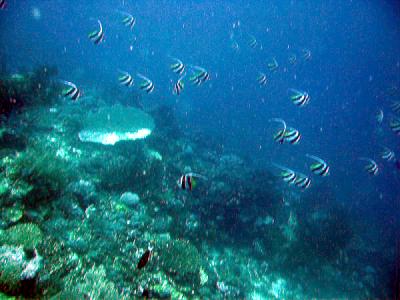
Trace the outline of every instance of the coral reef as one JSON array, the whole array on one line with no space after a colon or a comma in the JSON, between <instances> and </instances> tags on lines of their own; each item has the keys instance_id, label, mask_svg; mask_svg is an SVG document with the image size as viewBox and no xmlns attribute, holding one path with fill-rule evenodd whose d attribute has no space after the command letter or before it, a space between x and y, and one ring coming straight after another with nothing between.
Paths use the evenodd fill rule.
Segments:
<instances>
[{"instance_id":1,"label":"coral reef","mask_svg":"<svg viewBox=\"0 0 400 300\"><path fill-rule=\"evenodd\" d=\"M39 227L35 224L29 223L24 224L18 224L11 227L6 230L0 232L0 244L4 244L17 246L21 246L25 249L31 250L37 247L39 243L43 240L43 236L42 232Z\"/></svg>"}]
</instances>

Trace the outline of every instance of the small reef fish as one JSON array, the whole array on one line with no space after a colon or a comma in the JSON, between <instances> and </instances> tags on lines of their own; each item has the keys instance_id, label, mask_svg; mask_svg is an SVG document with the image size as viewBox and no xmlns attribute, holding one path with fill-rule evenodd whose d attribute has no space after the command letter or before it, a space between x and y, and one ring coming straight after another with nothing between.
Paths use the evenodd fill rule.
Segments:
<instances>
[{"instance_id":1,"label":"small reef fish","mask_svg":"<svg viewBox=\"0 0 400 300\"><path fill-rule=\"evenodd\" d=\"M75 101L79 99L79 98L82 94L81 92L74 83L66 81L62 81L64 84L68 86L68 87L63 90L61 94L65 97L71 98L70 99Z\"/></svg>"},{"instance_id":2,"label":"small reef fish","mask_svg":"<svg viewBox=\"0 0 400 300\"><path fill-rule=\"evenodd\" d=\"M371 175L377 176L379 169L377 163L373 160L369 158L367 158L361 157L360 160L366 161L369 163L365 166L365 170Z\"/></svg>"},{"instance_id":3,"label":"small reef fish","mask_svg":"<svg viewBox=\"0 0 400 300\"><path fill-rule=\"evenodd\" d=\"M308 104L310 100L310 97L308 93L306 92L299 91L295 89L289 89L290 97L291 101L296 105L300 107L302 107Z\"/></svg>"},{"instance_id":4,"label":"small reef fish","mask_svg":"<svg viewBox=\"0 0 400 300\"><path fill-rule=\"evenodd\" d=\"M206 180L208 179L204 176L199 174L193 173L188 173L183 175L178 179L177 183L179 188L183 190L187 190L192 191L196 184L195 178L200 178Z\"/></svg>"},{"instance_id":5,"label":"small reef fish","mask_svg":"<svg viewBox=\"0 0 400 300\"><path fill-rule=\"evenodd\" d=\"M122 75L118 77L118 80L121 85L125 86L130 87L134 84L134 80L132 76L127 72L123 71L121 71L119 72L123 74Z\"/></svg>"},{"instance_id":6,"label":"small reef fish","mask_svg":"<svg viewBox=\"0 0 400 300\"><path fill-rule=\"evenodd\" d=\"M311 183L311 179L307 176L301 173L297 173L297 177L294 183L295 185L296 186L304 190L310 187Z\"/></svg>"},{"instance_id":7,"label":"small reef fish","mask_svg":"<svg viewBox=\"0 0 400 300\"><path fill-rule=\"evenodd\" d=\"M0 9L4 10L7 6L7 2L4 0L0 0Z\"/></svg>"},{"instance_id":8,"label":"small reef fish","mask_svg":"<svg viewBox=\"0 0 400 300\"><path fill-rule=\"evenodd\" d=\"M254 36L250 35L249 34L249 38L248 45L253 49L255 49L256 48L258 44L257 40Z\"/></svg>"},{"instance_id":9,"label":"small reef fish","mask_svg":"<svg viewBox=\"0 0 400 300\"><path fill-rule=\"evenodd\" d=\"M301 138L301 136L300 132L296 129L290 127L290 128L287 129L284 134L284 141L286 141L293 145L298 144Z\"/></svg>"},{"instance_id":10,"label":"small reef fish","mask_svg":"<svg viewBox=\"0 0 400 300\"><path fill-rule=\"evenodd\" d=\"M297 62L297 58L295 54L291 54L288 59L290 64L293 65L295 65Z\"/></svg>"},{"instance_id":11,"label":"small reef fish","mask_svg":"<svg viewBox=\"0 0 400 300\"><path fill-rule=\"evenodd\" d=\"M184 85L183 78L186 76L182 76L182 77L178 79L178 80L174 85L173 90L173 94L179 96L183 90L184 89Z\"/></svg>"},{"instance_id":12,"label":"small reef fish","mask_svg":"<svg viewBox=\"0 0 400 300\"><path fill-rule=\"evenodd\" d=\"M283 126L283 128L279 130L278 131L273 137L274 141L279 143L282 144L284 143L284 139L286 131L286 124L284 120L278 118L274 118L269 121L280 122Z\"/></svg>"},{"instance_id":13,"label":"small reef fish","mask_svg":"<svg viewBox=\"0 0 400 300\"><path fill-rule=\"evenodd\" d=\"M176 58L172 57L170 58L176 62L170 65L170 69L175 73L181 75L185 71L185 67L184 63L180 60Z\"/></svg>"},{"instance_id":14,"label":"small reef fish","mask_svg":"<svg viewBox=\"0 0 400 300\"><path fill-rule=\"evenodd\" d=\"M395 134L400 135L400 118L397 118L393 119L390 123L390 127Z\"/></svg>"},{"instance_id":15,"label":"small reef fish","mask_svg":"<svg viewBox=\"0 0 400 300\"><path fill-rule=\"evenodd\" d=\"M303 59L307 61L311 59L312 55L310 50L306 49L304 49L302 50L303 56L302 54Z\"/></svg>"},{"instance_id":16,"label":"small reef fish","mask_svg":"<svg viewBox=\"0 0 400 300\"><path fill-rule=\"evenodd\" d=\"M391 105L392 110L396 113L400 113L400 101L394 101Z\"/></svg>"},{"instance_id":17,"label":"small reef fish","mask_svg":"<svg viewBox=\"0 0 400 300\"><path fill-rule=\"evenodd\" d=\"M310 158L316 161L316 162L311 165L310 168L311 172L317 175L324 176L330 175L329 174L329 172L330 168L326 162L320 158L316 156L308 154L306 154L306 157Z\"/></svg>"},{"instance_id":18,"label":"small reef fish","mask_svg":"<svg viewBox=\"0 0 400 300\"><path fill-rule=\"evenodd\" d=\"M391 150L387 147L383 147L384 149L381 154L381 158L386 160L390 162L391 161L395 160L395 155L394 151Z\"/></svg>"},{"instance_id":19,"label":"small reef fish","mask_svg":"<svg viewBox=\"0 0 400 300\"><path fill-rule=\"evenodd\" d=\"M148 78L143 75L138 73L137 76L141 78L143 81L140 83L139 88L142 90L144 90L149 94L153 92L155 87L152 81Z\"/></svg>"},{"instance_id":20,"label":"small reef fish","mask_svg":"<svg viewBox=\"0 0 400 300\"><path fill-rule=\"evenodd\" d=\"M194 84L198 86L207 81L210 79L210 75L207 70L201 67L197 66L190 66L196 71L193 76L192 76L188 79Z\"/></svg>"},{"instance_id":21,"label":"small reef fish","mask_svg":"<svg viewBox=\"0 0 400 300\"><path fill-rule=\"evenodd\" d=\"M273 164L273 165L281 170L280 174L279 175L282 179L282 180L290 185L295 183L297 178L297 176L296 172L291 169L282 166L277 164Z\"/></svg>"},{"instance_id":22,"label":"small reef fish","mask_svg":"<svg viewBox=\"0 0 400 300\"><path fill-rule=\"evenodd\" d=\"M257 78L257 82L258 82L260 86L266 85L267 83L267 77L265 73L259 72L259 76Z\"/></svg>"},{"instance_id":23,"label":"small reef fish","mask_svg":"<svg viewBox=\"0 0 400 300\"><path fill-rule=\"evenodd\" d=\"M152 255L152 249L150 246L143 254L140 259L137 265L137 269L141 270L141 269L145 267L149 261Z\"/></svg>"},{"instance_id":24,"label":"small reef fish","mask_svg":"<svg viewBox=\"0 0 400 300\"><path fill-rule=\"evenodd\" d=\"M375 116L375 118L378 123L382 123L383 122L384 114L382 109L381 109L378 111L377 112Z\"/></svg>"},{"instance_id":25,"label":"small reef fish","mask_svg":"<svg viewBox=\"0 0 400 300\"><path fill-rule=\"evenodd\" d=\"M132 30L134 27L136 23L136 19L130 14L126 12L119 12L124 15L126 16L122 19L122 22L125 26L130 28Z\"/></svg>"},{"instance_id":26,"label":"small reef fish","mask_svg":"<svg viewBox=\"0 0 400 300\"><path fill-rule=\"evenodd\" d=\"M100 44L104 39L104 33L102 25L103 24L99 21L101 20L97 20L99 25L99 29L92 32L88 34L89 39L96 45Z\"/></svg>"},{"instance_id":27,"label":"small reef fish","mask_svg":"<svg viewBox=\"0 0 400 300\"><path fill-rule=\"evenodd\" d=\"M278 63L275 58L271 58L273 59L269 62L268 62L267 66L270 71L273 72L277 70L279 66Z\"/></svg>"}]
</instances>

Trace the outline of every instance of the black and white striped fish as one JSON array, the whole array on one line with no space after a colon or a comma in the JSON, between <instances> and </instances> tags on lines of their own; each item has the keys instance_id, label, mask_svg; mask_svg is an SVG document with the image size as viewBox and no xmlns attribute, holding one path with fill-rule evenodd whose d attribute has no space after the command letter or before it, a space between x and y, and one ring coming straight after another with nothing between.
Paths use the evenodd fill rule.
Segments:
<instances>
[{"instance_id":1,"label":"black and white striped fish","mask_svg":"<svg viewBox=\"0 0 400 300\"><path fill-rule=\"evenodd\" d=\"M134 27L136 23L136 19L130 14L125 12L120 12L126 16L122 19L122 23L127 27L128 27L132 30Z\"/></svg>"},{"instance_id":2,"label":"black and white striped fish","mask_svg":"<svg viewBox=\"0 0 400 300\"><path fill-rule=\"evenodd\" d=\"M104 39L104 33L102 25L100 21L101 20L97 20L99 25L99 29L92 32L88 34L89 39L96 45L100 44Z\"/></svg>"},{"instance_id":3,"label":"black and white striped fish","mask_svg":"<svg viewBox=\"0 0 400 300\"><path fill-rule=\"evenodd\" d=\"M170 69L175 73L179 74L180 75L184 72L186 67L185 66L183 62L179 59L172 57L170 58L176 62L170 65Z\"/></svg>"},{"instance_id":4,"label":"black and white striped fish","mask_svg":"<svg viewBox=\"0 0 400 300\"><path fill-rule=\"evenodd\" d=\"M294 183L295 185L296 186L304 190L305 189L309 188L311 184L311 179L307 176L301 173L297 173L297 177Z\"/></svg>"},{"instance_id":5,"label":"black and white striped fish","mask_svg":"<svg viewBox=\"0 0 400 300\"><path fill-rule=\"evenodd\" d=\"M384 149L381 153L381 158L386 160L390 162L391 161L395 160L395 155L394 151L393 151L387 147L383 147Z\"/></svg>"},{"instance_id":6,"label":"black and white striped fish","mask_svg":"<svg viewBox=\"0 0 400 300\"><path fill-rule=\"evenodd\" d=\"M123 71L121 71L119 72L123 74L118 77L118 79L119 83L124 86L130 87L134 84L134 80L132 76L127 72Z\"/></svg>"},{"instance_id":7,"label":"black and white striped fish","mask_svg":"<svg viewBox=\"0 0 400 300\"><path fill-rule=\"evenodd\" d=\"M187 190L192 191L192 189L196 186L196 182L195 178L200 178L206 180L208 179L205 176L191 172L183 175L178 179L177 183L179 188L183 190Z\"/></svg>"},{"instance_id":8,"label":"black and white striped fish","mask_svg":"<svg viewBox=\"0 0 400 300\"><path fill-rule=\"evenodd\" d=\"M379 169L377 163L373 160L369 158L365 158L363 157L358 159L369 162L368 163L365 167L365 169L368 173L369 174L375 176L378 174Z\"/></svg>"},{"instance_id":9,"label":"black and white striped fish","mask_svg":"<svg viewBox=\"0 0 400 300\"><path fill-rule=\"evenodd\" d=\"M299 131L298 130L291 127L289 128L287 128L284 134L284 142L287 142L294 145L299 143L300 139L301 139L301 135Z\"/></svg>"},{"instance_id":10,"label":"black and white striped fish","mask_svg":"<svg viewBox=\"0 0 400 300\"><path fill-rule=\"evenodd\" d=\"M152 81L148 78L143 75L138 73L137 76L141 78L143 81L140 83L139 88L142 90L144 90L149 94L153 92L155 87Z\"/></svg>"},{"instance_id":11,"label":"black and white striped fish","mask_svg":"<svg viewBox=\"0 0 400 300\"><path fill-rule=\"evenodd\" d=\"M178 79L178 80L174 85L173 90L173 94L179 96L183 90L184 89L184 85L183 78L186 76L182 76L182 77Z\"/></svg>"},{"instance_id":12,"label":"black and white striped fish","mask_svg":"<svg viewBox=\"0 0 400 300\"><path fill-rule=\"evenodd\" d=\"M322 176L327 176L329 173L330 168L326 162L320 158L316 156L308 154L306 154L306 156L316 161L315 163L311 164L310 169L314 174Z\"/></svg>"},{"instance_id":13,"label":"black and white striped fish","mask_svg":"<svg viewBox=\"0 0 400 300\"><path fill-rule=\"evenodd\" d=\"M281 171L279 174L279 175L282 179L282 180L290 185L295 183L297 178L297 176L296 172L291 169L282 166L277 164L273 163L273 165L281 170Z\"/></svg>"},{"instance_id":14,"label":"black and white striped fish","mask_svg":"<svg viewBox=\"0 0 400 300\"><path fill-rule=\"evenodd\" d=\"M285 121L279 118L272 118L274 119L270 119L270 121L281 123L283 126L283 128L279 129L277 133L273 136L274 141L279 143L282 144L284 143L284 141L286 130L286 125Z\"/></svg>"},{"instance_id":15,"label":"black and white striped fish","mask_svg":"<svg viewBox=\"0 0 400 300\"><path fill-rule=\"evenodd\" d=\"M265 73L259 72L259 76L257 78L257 82L258 82L260 86L266 85L267 83L267 77Z\"/></svg>"},{"instance_id":16,"label":"black and white striped fish","mask_svg":"<svg viewBox=\"0 0 400 300\"><path fill-rule=\"evenodd\" d=\"M253 49L255 49L256 48L258 44L257 40L254 36L250 35L249 36L249 40L248 45Z\"/></svg>"},{"instance_id":17,"label":"black and white striped fish","mask_svg":"<svg viewBox=\"0 0 400 300\"><path fill-rule=\"evenodd\" d=\"M191 66L191 68L195 70L195 74L188 79L192 82L192 84L198 85L198 86L207 81L210 79L210 75L207 70L201 67L197 66Z\"/></svg>"},{"instance_id":18,"label":"black and white striped fish","mask_svg":"<svg viewBox=\"0 0 400 300\"><path fill-rule=\"evenodd\" d=\"M393 119L390 123L390 127L395 134L400 135L400 118L397 118Z\"/></svg>"},{"instance_id":19,"label":"black and white striped fish","mask_svg":"<svg viewBox=\"0 0 400 300\"><path fill-rule=\"evenodd\" d=\"M392 110L396 113L400 113L400 101L394 101L391 105Z\"/></svg>"},{"instance_id":20,"label":"black and white striped fish","mask_svg":"<svg viewBox=\"0 0 400 300\"><path fill-rule=\"evenodd\" d=\"M4 0L0 0L0 9L2 10L6 9L7 5L7 2Z\"/></svg>"},{"instance_id":21,"label":"black and white striped fish","mask_svg":"<svg viewBox=\"0 0 400 300\"><path fill-rule=\"evenodd\" d=\"M68 87L63 90L62 93L63 96L75 101L79 99L79 98L82 94L81 92L74 83L67 81L62 81L64 84L68 86Z\"/></svg>"},{"instance_id":22,"label":"black and white striped fish","mask_svg":"<svg viewBox=\"0 0 400 300\"><path fill-rule=\"evenodd\" d=\"M295 65L297 62L297 58L295 54L291 54L288 59L290 64L293 65Z\"/></svg>"},{"instance_id":23,"label":"black and white striped fish","mask_svg":"<svg viewBox=\"0 0 400 300\"><path fill-rule=\"evenodd\" d=\"M276 71L277 70L279 66L277 60L274 58L273 57L269 63L268 61L267 67L268 65L268 69L272 72Z\"/></svg>"},{"instance_id":24,"label":"black and white striped fish","mask_svg":"<svg viewBox=\"0 0 400 300\"><path fill-rule=\"evenodd\" d=\"M290 97L291 101L296 105L300 107L302 107L308 104L310 100L310 97L308 93L303 91L299 91L295 89L289 89Z\"/></svg>"}]
</instances>

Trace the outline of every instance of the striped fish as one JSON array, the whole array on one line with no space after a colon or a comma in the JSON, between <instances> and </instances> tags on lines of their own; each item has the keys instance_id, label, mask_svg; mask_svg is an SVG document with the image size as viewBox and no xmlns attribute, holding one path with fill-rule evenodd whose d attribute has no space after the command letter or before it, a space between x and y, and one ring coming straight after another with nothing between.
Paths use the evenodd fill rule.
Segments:
<instances>
[{"instance_id":1,"label":"striped fish","mask_svg":"<svg viewBox=\"0 0 400 300\"><path fill-rule=\"evenodd\" d=\"M63 90L62 93L63 96L70 99L75 101L79 99L79 98L82 94L81 92L74 83L66 81L62 81L64 84L68 86L68 87Z\"/></svg>"},{"instance_id":2,"label":"striped fish","mask_svg":"<svg viewBox=\"0 0 400 300\"><path fill-rule=\"evenodd\" d=\"M400 101L394 101L391 105L391 109L396 113L400 113Z\"/></svg>"},{"instance_id":3,"label":"striped fish","mask_svg":"<svg viewBox=\"0 0 400 300\"><path fill-rule=\"evenodd\" d=\"M255 37L251 35L250 34L249 38L250 36L248 44L252 49L255 49L257 47L258 43Z\"/></svg>"},{"instance_id":4,"label":"striped fish","mask_svg":"<svg viewBox=\"0 0 400 300\"><path fill-rule=\"evenodd\" d=\"M0 0L0 9L2 10L6 9L7 5L7 2L4 0Z\"/></svg>"},{"instance_id":5,"label":"striped fish","mask_svg":"<svg viewBox=\"0 0 400 300\"><path fill-rule=\"evenodd\" d=\"M269 62L268 62L267 66L270 71L273 72L277 70L279 66L278 63L275 58L271 58L273 59Z\"/></svg>"},{"instance_id":6,"label":"striped fish","mask_svg":"<svg viewBox=\"0 0 400 300\"><path fill-rule=\"evenodd\" d=\"M316 156L308 154L306 154L306 156L316 161L315 163L311 164L310 169L314 174L322 176L326 176L330 174L329 173L330 168L326 162L320 158Z\"/></svg>"},{"instance_id":7,"label":"striped fish","mask_svg":"<svg viewBox=\"0 0 400 300\"><path fill-rule=\"evenodd\" d=\"M299 91L295 89L289 89L290 97L291 101L296 105L300 107L302 107L308 104L310 100L310 97L308 93L306 92Z\"/></svg>"},{"instance_id":8,"label":"striped fish","mask_svg":"<svg viewBox=\"0 0 400 300\"><path fill-rule=\"evenodd\" d=\"M118 77L118 80L121 85L125 86L130 87L134 84L134 80L132 76L127 72L123 71L121 71L119 72L123 74L122 75Z\"/></svg>"},{"instance_id":9,"label":"striped fish","mask_svg":"<svg viewBox=\"0 0 400 300\"><path fill-rule=\"evenodd\" d=\"M279 118L272 118L274 119L270 119L270 121L277 122L281 123L283 126L283 128L278 130L278 131L273 137L274 141L279 143L282 144L284 143L286 130L286 125L285 121Z\"/></svg>"},{"instance_id":10,"label":"striped fish","mask_svg":"<svg viewBox=\"0 0 400 300\"><path fill-rule=\"evenodd\" d=\"M291 54L288 59L290 64L293 65L295 65L297 62L297 58L295 54Z\"/></svg>"},{"instance_id":11,"label":"striped fish","mask_svg":"<svg viewBox=\"0 0 400 300\"><path fill-rule=\"evenodd\" d=\"M130 14L125 12L120 12L122 13L126 16L122 19L122 22L125 26L130 28L132 30L134 27L136 23L136 19Z\"/></svg>"},{"instance_id":12,"label":"striped fish","mask_svg":"<svg viewBox=\"0 0 400 300\"><path fill-rule=\"evenodd\" d=\"M394 151L393 151L387 147L383 147L384 149L381 153L381 158L386 160L390 162L391 161L395 160L395 155Z\"/></svg>"},{"instance_id":13,"label":"striped fish","mask_svg":"<svg viewBox=\"0 0 400 300\"><path fill-rule=\"evenodd\" d=\"M190 66L196 71L193 76L192 75L189 79L192 83L193 84L198 86L207 81L210 79L210 75L207 70L201 67L197 66Z\"/></svg>"},{"instance_id":14,"label":"striped fish","mask_svg":"<svg viewBox=\"0 0 400 300\"><path fill-rule=\"evenodd\" d=\"M153 92L155 87L152 81L148 78L143 75L138 73L137 76L141 78L143 81L140 83L139 88L142 90L144 90L149 94Z\"/></svg>"},{"instance_id":15,"label":"striped fish","mask_svg":"<svg viewBox=\"0 0 400 300\"><path fill-rule=\"evenodd\" d=\"M185 68L185 67L184 63L180 60L176 58L170 57L176 62L170 65L170 69L175 73L180 75L184 72Z\"/></svg>"},{"instance_id":16,"label":"striped fish","mask_svg":"<svg viewBox=\"0 0 400 300\"><path fill-rule=\"evenodd\" d=\"M297 177L294 183L295 185L296 186L304 190L310 187L311 181L311 179L307 176L301 173L297 173Z\"/></svg>"},{"instance_id":17,"label":"striped fish","mask_svg":"<svg viewBox=\"0 0 400 300\"><path fill-rule=\"evenodd\" d=\"M303 56L302 54L303 59L307 61L310 60L312 55L310 50L306 49L304 49L302 50Z\"/></svg>"},{"instance_id":18,"label":"striped fish","mask_svg":"<svg viewBox=\"0 0 400 300\"><path fill-rule=\"evenodd\" d=\"M378 174L379 170L377 163L373 160L369 158L365 158L363 157L358 159L361 159L359 160L367 161L368 163L365 167L364 169L366 170L368 174L375 176Z\"/></svg>"},{"instance_id":19,"label":"striped fish","mask_svg":"<svg viewBox=\"0 0 400 300\"><path fill-rule=\"evenodd\" d=\"M92 32L88 34L89 39L96 45L100 44L104 39L104 34L102 25L100 21L101 20L97 20L99 25L99 29Z\"/></svg>"},{"instance_id":20,"label":"striped fish","mask_svg":"<svg viewBox=\"0 0 400 300\"><path fill-rule=\"evenodd\" d=\"M267 77L265 73L259 72L259 76L257 78L257 82L258 82L260 86L266 85L267 83Z\"/></svg>"},{"instance_id":21,"label":"striped fish","mask_svg":"<svg viewBox=\"0 0 400 300\"><path fill-rule=\"evenodd\" d=\"M393 119L390 123L390 127L395 134L400 135L400 118L397 118Z\"/></svg>"},{"instance_id":22,"label":"striped fish","mask_svg":"<svg viewBox=\"0 0 400 300\"><path fill-rule=\"evenodd\" d=\"M173 90L173 94L179 96L184 88L184 84L183 80L184 76L179 79L178 80L174 85Z\"/></svg>"},{"instance_id":23,"label":"striped fish","mask_svg":"<svg viewBox=\"0 0 400 300\"><path fill-rule=\"evenodd\" d=\"M287 142L294 145L299 143L301 136L300 132L296 129L290 127L289 129L288 127L284 134L284 142Z\"/></svg>"},{"instance_id":24,"label":"striped fish","mask_svg":"<svg viewBox=\"0 0 400 300\"><path fill-rule=\"evenodd\" d=\"M295 184L297 177L297 176L296 172L291 169L275 164L273 164L273 165L281 170L281 171L279 174L279 175L282 179L282 180L290 185L293 184Z\"/></svg>"},{"instance_id":25,"label":"striped fish","mask_svg":"<svg viewBox=\"0 0 400 300\"><path fill-rule=\"evenodd\" d=\"M204 176L199 174L193 173L188 173L183 175L178 179L177 183L179 188L183 190L187 190L192 191L196 184L196 182L195 178L200 178L204 180L206 180L208 179Z\"/></svg>"}]
</instances>

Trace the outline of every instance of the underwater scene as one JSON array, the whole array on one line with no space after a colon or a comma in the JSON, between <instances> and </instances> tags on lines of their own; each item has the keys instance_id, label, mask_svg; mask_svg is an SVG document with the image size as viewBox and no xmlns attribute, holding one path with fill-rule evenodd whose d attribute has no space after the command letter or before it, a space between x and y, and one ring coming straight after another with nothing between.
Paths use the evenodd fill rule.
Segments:
<instances>
[{"instance_id":1,"label":"underwater scene","mask_svg":"<svg viewBox=\"0 0 400 300\"><path fill-rule=\"evenodd\" d=\"M0 0L0 299L390 299L400 299L400 245L399 240L400 196L400 1L348 0L202 1L156 0L66 1Z\"/></svg>"}]
</instances>

